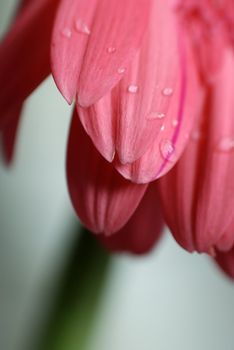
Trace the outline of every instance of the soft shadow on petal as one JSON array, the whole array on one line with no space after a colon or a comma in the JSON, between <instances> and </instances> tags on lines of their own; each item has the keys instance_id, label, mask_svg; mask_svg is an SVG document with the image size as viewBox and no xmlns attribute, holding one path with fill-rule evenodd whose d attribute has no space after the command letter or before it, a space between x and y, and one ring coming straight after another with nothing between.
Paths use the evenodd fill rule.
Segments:
<instances>
[{"instance_id":1,"label":"soft shadow on petal","mask_svg":"<svg viewBox=\"0 0 234 350\"><path fill-rule=\"evenodd\" d=\"M119 231L110 237L100 235L98 239L99 239L105 248L113 252L121 253L127 252L135 254L145 254L152 250L161 237L163 228L163 220L161 212L159 199L156 184L151 184L148 188L143 198L135 212L126 225Z\"/></svg>"},{"instance_id":2,"label":"soft shadow on petal","mask_svg":"<svg viewBox=\"0 0 234 350\"><path fill-rule=\"evenodd\" d=\"M113 166L104 159L95 148L92 142L80 123L79 118L76 111L73 116L68 143L67 158L67 179L69 191L74 208L81 221L92 231L96 233L103 232L108 235L117 231L123 227L137 208L147 188L147 185L136 185L126 180L120 176Z\"/></svg>"}]
</instances>

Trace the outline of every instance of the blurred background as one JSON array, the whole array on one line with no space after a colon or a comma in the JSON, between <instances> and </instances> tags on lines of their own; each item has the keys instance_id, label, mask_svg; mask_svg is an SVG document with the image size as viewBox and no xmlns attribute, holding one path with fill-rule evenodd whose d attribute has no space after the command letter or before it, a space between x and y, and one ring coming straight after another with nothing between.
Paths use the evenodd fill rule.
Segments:
<instances>
[{"instance_id":1,"label":"blurred background","mask_svg":"<svg viewBox=\"0 0 234 350\"><path fill-rule=\"evenodd\" d=\"M156 350L189 350L205 349L209 350L234 350L234 284L221 274L206 256L196 254L190 255L178 247L167 231L158 246L150 255L138 258L125 255L109 257L97 247L91 238L82 238L80 232L80 227L69 201L66 186L64 165L67 134L70 120L70 109L57 90L51 78L48 78L28 100L25 105L15 161L11 168L5 168L2 161L0 165L0 350L7 350ZM16 0L0 0L0 32L2 36L6 29L17 2ZM91 248L87 251L87 239Z\"/></svg>"}]
</instances>

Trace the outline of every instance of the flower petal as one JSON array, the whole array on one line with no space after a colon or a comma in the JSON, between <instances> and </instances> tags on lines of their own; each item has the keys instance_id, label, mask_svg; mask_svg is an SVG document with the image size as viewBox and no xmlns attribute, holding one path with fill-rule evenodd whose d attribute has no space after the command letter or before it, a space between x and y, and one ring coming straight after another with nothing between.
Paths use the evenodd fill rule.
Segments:
<instances>
[{"instance_id":1,"label":"flower petal","mask_svg":"<svg viewBox=\"0 0 234 350\"><path fill-rule=\"evenodd\" d=\"M1 135L2 133L1 138L3 150L3 153L6 164L9 165L12 163L15 151L15 147L17 138L17 134L19 126L22 109L22 105L17 105L13 107L11 107L11 109L6 117L7 123L6 122L3 128L2 126Z\"/></svg>"},{"instance_id":2,"label":"flower petal","mask_svg":"<svg viewBox=\"0 0 234 350\"><path fill-rule=\"evenodd\" d=\"M163 227L163 223L157 189L155 184L151 184L148 188L141 202L133 215L125 226L119 231L110 237L106 237L100 234L99 239L104 246L109 250L113 252L130 252L134 254L144 254L149 252L155 245L161 237Z\"/></svg>"},{"instance_id":3,"label":"flower petal","mask_svg":"<svg viewBox=\"0 0 234 350\"><path fill-rule=\"evenodd\" d=\"M78 112L81 118L82 123L98 149L109 162L113 159L113 154L117 151L118 157L123 164L132 163L142 156L157 137L165 120L171 118L168 116L169 104L177 104L179 87L178 85L180 70L178 38L175 34L178 30L178 24L176 20L176 14L172 7L166 2L161 0L153 3L150 18L149 26L140 50L129 67L122 66L119 70L119 74L123 76L123 78L118 85L107 95L94 105L87 109L78 107Z\"/></svg>"},{"instance_id":4,"label":"flower petal","mask_svg":"<svg viewBox=\"0 0 234 350\"><path fill-rule=\"evenodd\" d=\"M24 8L13 25L0 46L0 76L1 86L4 86L0 95L0 124L3 122L8 109L11 108L12 99L14 96L14 104L21 104L38 85L43 81L50 71L50 61L49 57L50 47L50 37L52 29L54 14L57 6L58 0L42 0L38 1L33 1Z\"/></svg>"},{"instance_id":5,"label":"flower petal","mask_svg":"<svg viewBox=\"0 0 234 350\"><path fill-rule=\"evenodd\" d=\"M224 63L221 74L216 83L210 90L207 103L199 121L197 130L195 130L189 145L182 157L172 171L159 181L166 220L176 240L186 249L190 251L209 252L214 248L227 250L231 248L234 242L234 235L232 230L228 229L234 219L234 185L233 181L234 165L234 121L233 117L234 109L233 91L234 87L234 56L232 50L226 50Z\"/></svg>"},{"instance_id":6,"label":"flower petal","mask_svg":"<svg viewBox=\"0 0 234 350\"><path fill-rule=\"evenodd\" d=\"M105 161L93 145L90 139L83 129L79 121L76 111L75 111L71 125L68 144L67 159L67 176L68 186L72 202L75 209L82 222L92 231L98 233L103 232L108 235L117 231L124 226L136 209L145 192L147 185L136 185L122 178L116 171L112 165Z\"/></svg>"},{"instance_id":7,"label":"flower petal","mask_svg":"<svg viewBox=\"0 0 234 350\"><path fill-rule=\"evenodd\" d=\"M234 246L230 251L226 252L224 252L216 251L215 261L225 274L232 279L234 279Z\"/></svg>"},{"instance_id":8,"label":"flower petal","mask_svg":"<svg viewBox=\"0 0 234 350\"><path fill-rule=\"evenodd\" d=\"M138 183L146 183L154 180L162 176L172 168L181 155L188 141L188 137L194 123L194 119L197 113L197 109L202 96L199 83L193 54L188 42L181 32L179 36L180 44L180 78L175 88L172 98L166 117L159 133L155 135L155 139L153 143L143 156L136 161L125 165L120 162L116 161L116 168L124 177Z\"/></svg>"},{"instance_id":9,"label":"flower petal","mask_svg":"<svg viewBox=\"0 0 234 350\"><path fill-rule=\"evenodd\" d=\"M115 86L122 77L118 72L119 67L124 67L128 66L139 48L148 22L148 18L151 5L151 0L80 0L62 0L57 15L53 37L52 46L52 70L58 88L70 104L74 98L78 90L78 100L81 105L86 107L97 101Z\"/></svg>"}]
</instances>

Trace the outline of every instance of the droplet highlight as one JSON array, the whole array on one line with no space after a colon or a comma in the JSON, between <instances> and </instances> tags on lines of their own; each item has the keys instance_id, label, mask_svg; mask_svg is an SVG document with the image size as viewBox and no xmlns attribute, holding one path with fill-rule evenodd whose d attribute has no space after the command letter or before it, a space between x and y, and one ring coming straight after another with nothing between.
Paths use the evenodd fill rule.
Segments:
<instances>
[{"instance_id":1,"label":"droplet highlight","mask_svg":"<svg viewBox=\"0 0 234 350\"><path fill-rule=\"evenodd\" d=\"M162 156L165 160L169 160L172 161L175 154L175 148L173 144L170 140L165 140L167 139L163 140L162 140L160 144L160 151Z\"/></svg>"},{"instance_id":2,"label":"droplet highlight","mask_svg":"<svg viewBox=\"0 0 234 350\"><path fill-rule=\"evenodd\" d=\"M173 92L173 89L169 87L166 87L168 88L164 88L162 91L162 94L165 96L170 97L168 96L172 96Z\"/></svg>"},{"instance_id":3,"label":"droplet highlight","mask_svg":"<svg viewBox=\"0 0 234 350\"><path fill-rule=\"evenodd\" d=\"M220 139L217 146L217 150L221 152L229 152L234 151L234 137L224 137Z\"/></svg>"},{"instance_id":4,"label":"droplet highlight","mask_svg":"<svg viewBox=\"0 0 234 350\"><path fill-rule=\"evenodd\" d=\"M116 48L114 47L108 47L107 50L108 53L111 54L115 53L116 52Z\"/></svg>"},{"instance_id":5,"label":"droplet highlight","mask_svg":"<svg viewBox=\"0 0 234 350\"><path fill-rule=\"evenodd\" d=\"M161 120L165 118L165 114L164 113L156 112L151 112L147 115L147 119L150 120Z\"/></svg>"},{"instance_id":6,"label":"droplet highlight","mask_svg":"<svg viewBox=\"0 0 234 350\"><path fill-rule=\"evenodd\" d=\"M82 34L89 35L90 35L91 32L89 28L86 23L85 23L80 19L79 19L75 21L75 27L77 32Z\"/></svg>"},{"instance_id":7,"label":"droplet highlight","mask_svg":"<svg viewBox=\"0 0 234 350\"><path fill-rule=\"evenodd\" d=\"M199 141L201 139L202 135L201 130L197 129L193 131L192 131L191 135L191 139L194 141Z\"/></svg>"},{"instance_id":8,"label":"droplet highlight","mask_svg":"<svg viewBox=\"0 0 234 350\"><path fill-rule=\"evenodd\" d=\"M118 73L120 74L124 74L126 70L125 68L121 67L119 68L118 69Z\"/></svg>"},{"instance_id":9,"label":"droplet highlight","mask_svg":"<svg viewBox=\"0 0 234 350\"><path fill-rule=\"evenodd\" d=\"M176 119L175 119L173 120L172 121L172 125L173 127L177 127L177 126L179 123L180 122Z\"/></svg>"},{"instance_id":10,"label":"droplet highlight","mask_svg":"<svg viewBox=\"0 0 234 350\"><path fill-rule=\"evenodd\" d=\"M134 84L128 86L128 92L134 94L138 92L139 88L137 85L132 85Z\"/></svg>"},{"instance_id":11,"label":"droplet highlight","mask_svg":"<svg viewBox=\"0 0 234 350\"><path fill-rule=\"evenodd\" d=\"M65 38L66 38L70 39L72 36L72 31L68 28L67 27L65 28L61 31L61 35Z\"/></svg>"}]
</instances>

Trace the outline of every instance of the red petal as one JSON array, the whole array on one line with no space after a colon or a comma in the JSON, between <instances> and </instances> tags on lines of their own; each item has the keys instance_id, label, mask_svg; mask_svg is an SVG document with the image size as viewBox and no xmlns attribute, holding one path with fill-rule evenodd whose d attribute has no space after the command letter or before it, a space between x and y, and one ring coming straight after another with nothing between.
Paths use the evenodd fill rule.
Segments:
<instances>
[{"instance_id":1,"label":"red petal","mask_svg":"<svg viewBox=\"0 0 234 350\"><path fill-rule=\"evenodd\" d=\"M0 46L0 79L2 88L0 96L0 109L1 113L0 120L0 125L4 118L7 113L8 108L11 108L12 98L14 98L14 104L21 104L29 95L45 78L50 72L50 41L54 15L57 6L58 0L42 0L38 1L32 1L20 14L4 40Z\"/></svg>"},{"instance_id":2,"label":"red petal","mask_svg":"<svg viewBox=\"0 0 234 350\"><path fill-rule=\"evenodd\" d=\"M69 190L72 202L75 209L82 222L92 231L97 233L102 232L108 235L119 230L129 219L136 209L145 192L147 186L134 184L122 178L116 171L113 166L103 159L92 143L90 139L83 129L75 112L72 120L69 138L67 156L67 178Z\"/></svg>"},{"instance_id":3,"label":"red petal","mask_svg":"<svg viewBox=\"0 0 234 350\"><path fill-rule=\"evenodd\" d=\"M78 108L83 125L98 149L107 160L111 162L115 149L122 164L132 163L142 156L157 138L160 133L160 129L166 120L172 122L171 118L176 118L176 113L171 113L169 107L171 103L175 105L174 111L178 109L178 105L180 84L176 83L180 80L180 70L178 38L175 34L178 30L175 11L166 3L162 0L153 3L149 24L149 28L146 33L141 49L134 59L128 69L124 65L119 71L123 78L117 87L111 93L107 95L94 105L87 109Z\"/></svg>"},{"instance_id":4,"label":"red petal","mask_svg":"<svg viewBox=\"0 0 234 350\"><path fill-rule=\"evenodd\" d=\"M119 67L124 67L128 66L139 48L148 22L148 18L151 5L151 0L80 0L62 0L59 9L54 30L52 46L52 68L54 77L58 88L70 104L74 98L78 90L78 101L83 106L89 106L98 100L112 89L122 77L118 72Z\"/></svg>"},{"instance_id":5,"label":"red petal","mask_svg":"<svg viewBox=\"0 0 234 350\"><path fill-rule=\"evenodd\" d=\"M13 108L11 108L11 109L6 117L7 121L1 131L2 135L1 135L3 150L3 152L6 164L9 165L12 163L15 151L16 142L17 138L17 134L19 126L20 118L22 110L22 105L18 105Z\"/></svg>"},{"instance_id":6,"label":"red petal","mask_svg":"<svg viewBox=\"0 0 234 350\"><path fill-rule=\"evenodd\" d=\"M234 279L234 249L233 247L230 251L226 252L224 252L216 251L216 255L215 260L218 265L222 270L222 271L226 273L226 275L230 277L232 279Z\"/></svg>"},{"instance_id":7,"label":"red petal","mask_svg":"<svg viewBox=\"0 0 234 350\"><path fill-rule=\"evenodd\" d=\"M228 229L234 219L234 185L233 181L234 165L234 101L233 97L234 83L234 56L232 50L226 50L224 63L221 74L215 85L210 92L205 109L199 121L199 130L195 131L192 139L184 154L173 170L160 180L160 184L166 219L177 241L186 249L190 251L209 252L212 247L229 250L232 246L234 241L234 233Z\"/></svg>"},{"instance_id":8,"label":"red petal","mask_svg":"<svg viewBox=\"0 0 234 350\"><path fill-rule=\"evenodd\" d=\"M125 226L119 231L110 237L106 237L100 234L99 238L104 247L113 252L130 252L136 254L144 254L149 252L155 245L161 237L163 227L163 223L157 189L155 184L149 186L141 202L133 215Z\"/></svg>"},{"instance_id":9,"label":"red petal","mask_svg":"<svg viewBox=\"0 0 234 350\"><path fill-rule=\"evenodd\" d=\"M190 46L181 33L179 37L181 54L180 65L180 78L174 92L164 123L159 133L155 135L155 139L152 145L143 156L133 163L124 165L116 161L116 168L124 177L138 183L146 183L154 180L160 177L169 171L175 164L180 157L188 141L188 137L191 131L201 98L201 94L194 58Z\"/></svg>"}]
</instances>

